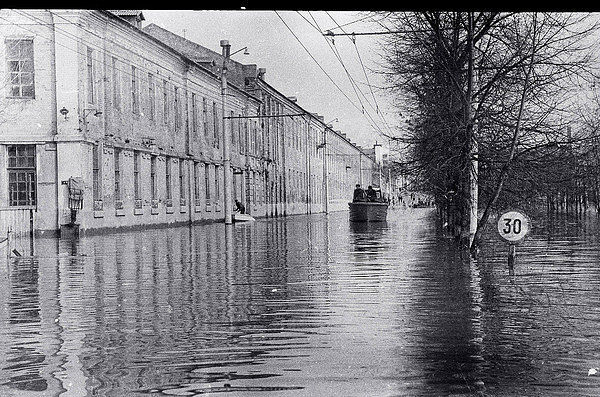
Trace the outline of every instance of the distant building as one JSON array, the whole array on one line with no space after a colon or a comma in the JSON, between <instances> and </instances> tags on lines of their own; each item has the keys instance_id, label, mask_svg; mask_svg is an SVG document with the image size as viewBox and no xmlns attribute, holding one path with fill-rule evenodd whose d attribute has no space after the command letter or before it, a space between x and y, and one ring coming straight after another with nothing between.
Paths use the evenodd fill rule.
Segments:
<instances>
[{"instance_id":1,"label":"distant building","mask_svg":"<svg viewBox=\"0 0 600 397\"><path fill-rule=\"evenodd\" d=\"M0 96L0 162L0 180L7 181L0 189L0 228L16 219L26 218L25 212L33 210L36 231L51 232L76 223L83 230L197 222L223 219L223 137L221 112L220 55L153 25L141 30L143 13L133 10L1 10L0 14L7 22L0 27L5 58L0 67L5 76L5 95ZM359 148L325 125L322 118L309 113L264 81L264 70L231 61L225 114L229 116L227 127L231 130L231 167L234 198L244 201L247 210L254 216L275 216L343 209L351 198L354 182L370 183L375 165Z\"/></svg>"}]
</instances>

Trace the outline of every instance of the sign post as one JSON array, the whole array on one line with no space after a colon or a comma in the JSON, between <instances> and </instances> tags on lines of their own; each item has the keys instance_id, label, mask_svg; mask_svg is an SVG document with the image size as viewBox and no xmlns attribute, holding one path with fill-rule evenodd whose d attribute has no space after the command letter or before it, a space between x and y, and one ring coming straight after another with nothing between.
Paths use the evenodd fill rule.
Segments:
<instances>
[{"instance_id":1,"label":"sign post","mask_svg":"<svg viewBox=\"0 0 600 397\"><path fill-rule=\"evenodd\" d=\"M497 226L500 236L509 242L508 262L509 268L513 267L516 260L516 245L523 240L528 233L531 225L529 218L526 215L519 211L513 210L508 210L499 216Z\"/></svg>"}]
</instances>

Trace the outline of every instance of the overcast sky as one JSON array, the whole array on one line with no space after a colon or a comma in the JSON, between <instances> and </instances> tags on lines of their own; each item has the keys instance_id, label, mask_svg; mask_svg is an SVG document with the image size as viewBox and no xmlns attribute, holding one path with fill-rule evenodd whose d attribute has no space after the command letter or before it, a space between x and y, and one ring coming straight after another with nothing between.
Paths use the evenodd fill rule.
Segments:
<instances>
[{"instance_id":1,"label":"overcast sky","mask_svg":"<svg viewBox=\"0 0 600 397\"><path fill-rule=\"evenodd\" d=\"M382 36L356 36L355 45L349 37L336 36L331 47L319 31L331 30L337 33L341 32L336 23L342 26L346 33L356 32L379 31L384 29L366 21L343 25L365 17L365 13L332 11L328 13L324 11L278 11L279 17L275 11L177 11L144 10L145 25L153 23L220 53L219 40L228 39L231 45L231 53L248 45L250 55L236 54L233 59L242 63L256 65L267 69L265 80L284 95L297 97L299 105L307 110L324 116L326 123L337 118L338 122L332 123L334 128L346 133L351 140L367 148L377 142L386 145L388 141L377 130L394 131L397 123L391 100L377 88L383 85L381 76L371 71L380 60L378 42ZM343 66L356 83L352 85ZM337 58L333 49L337 50L344 66ZM304 49L299 41L310 51Z\"/></svg>"}]
</instances>

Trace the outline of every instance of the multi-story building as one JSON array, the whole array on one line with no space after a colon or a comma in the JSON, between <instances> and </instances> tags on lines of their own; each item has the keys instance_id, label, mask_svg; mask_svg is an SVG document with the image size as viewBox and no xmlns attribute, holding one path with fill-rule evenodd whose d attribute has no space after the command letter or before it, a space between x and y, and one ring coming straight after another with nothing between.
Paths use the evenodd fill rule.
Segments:
<instances>
[{"instance_id":1,"label":"multi-story building","mask_svg":"<svg viewBox=\"0 0 600 397\"><path fill-rule=\"evenodd\" d=\"M0 73L5 75L4 95L0 96L0 181L7 181L0 187L0 228L33 214L35 229L42 232L60 230L62 226L77 224L84 230L223 220L224 188L223 128L230 130L232 199L239 199L254 216L276 216L332 210L351 197L353 184L372 175L359 170L370 169L360 148L350 143L341 133L333 131L318 117L302 109L293 98L286 97L264 81L265 70L231 61L224 109L222 109L220 55L186 40L175 39L154 25L141 29L142 14L138 12L89 10L27 10L0 10L5 62L0 62Z\"/></svg>"}]
</instances>

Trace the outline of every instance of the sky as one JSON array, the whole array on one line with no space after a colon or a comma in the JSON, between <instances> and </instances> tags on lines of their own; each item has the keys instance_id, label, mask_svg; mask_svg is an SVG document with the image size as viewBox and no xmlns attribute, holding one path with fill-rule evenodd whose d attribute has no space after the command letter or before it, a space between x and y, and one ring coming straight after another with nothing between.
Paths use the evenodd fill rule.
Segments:
<instances>
[{"instance_id":1,"label":"sky","mask_svg":"<svg viewBox=\"0 0 600 397\"><path fill-rule=\"evenodd\" d=\"M220 40L229 39L232 53L247 46L249 55L240 52L231 58L243 64L255 64L260 68L266 68L265 81L285 95L297 97L299 105L308 111L324 116L325 122L331 122L333 128L347 134L352 141L366 148L371 148L376 142L387 147L388 141L379 131L396 134L399 122L391 100L380 88L384 86L383 78L378 70L381 35L355 35L355 42L348 36L336 36L333 43L320 33L329 30L341 34L340 24L346 33L382 31L382 27L366 20L350 23L365 18L366 13L334 11L269 11L143 10L145 20L143 26L154 23L201 45L220 53Z\"/></svg>"}]
</instances>

